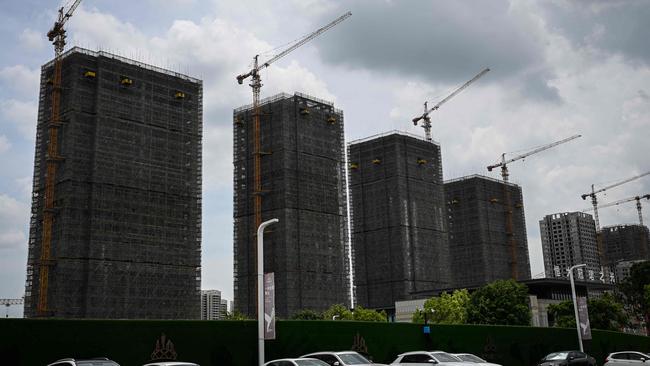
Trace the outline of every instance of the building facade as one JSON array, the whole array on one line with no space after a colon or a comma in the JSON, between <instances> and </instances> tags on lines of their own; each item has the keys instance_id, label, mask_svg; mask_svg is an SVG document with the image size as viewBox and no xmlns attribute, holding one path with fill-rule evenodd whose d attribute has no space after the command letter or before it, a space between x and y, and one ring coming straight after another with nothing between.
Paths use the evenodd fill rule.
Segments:
<instances>
[{"instance_id":1,"label":"building facade","mask_svg":"<svg viewBox=\"0 0 650 366\"><path fill-rule=\"evenodd\" d=\"M353 142L348 145L349 183L350 187L352 247L355 291L355 303L367 308L384 309L393 308L396 301L412 299L418 292L449 287L451 282L449 249L442 177L440 145L402 132L393 132Z\"/></svg>"},{"instance_id":2,"label":"building facade","mask_svg":"<svg viewBox=\"0 0 650 366\"><path fill-rule=\"evenodd\" d=\"M58 127L58 140L49 141L53 62L42 66L36 144L25 301L25 317L48 316L70 318L198 319L200 315L201 235L201 189L202 81L107 53L74 48L64 54L62 64L62 83L60 103L61 123ZM53 158L58 162L54 181L54 222L51 233L50 261L39 260L48 247L43 245L44 194L47 170L46 166ZM58 156L48 156L47 149L50 142L58 143ZM42 294L47 298L47 308L37 305Z\"/></svg>"},{"instance_id":3,"label":"building facade","mask_svg":"<svg viewBox=\"0 0 650 366\"><path fill-rule=\"evenodd\" d=\"M650 249L649 232L646 226L635 224L629 224L627 225L620 225L605 227L601 229L603 252L604 256L607 260L609 265L615 265L618 261L650 260Z\"/></svg>"},{"instance_id":4,"label":"building facade","mask_svg":"<svg viewBox=\"0 0 650 366\"><path fill-rule=\"evenodd\" d=\"M257 193L262 195L261 214L263 222L276 217L280 221L266 230L264 237L264 272L274 272L276 315L286 318L303 309L324 310L333 304L350 304L349 289L347 237L347 207L344 156L343 112L335 108L332 103L299 93L293 95L281 94L263 100L260 108L261 192L254 192L254 119L251 105L234 110L234 280L235 310L248 315L256 315L256 234L254 198Z\"/></svg>"},{"instance_id":5,"label":"building facade","mask_svg":"<svg viewBox=\"0 0 650 366\"><path fill-rule=\"evenodd\" d=\"M452 268L469 270L452 270L454 286L459 288L480 286L496 280L505 279L525 280L531 277L522 191L520 186L479 175L474 175L446 181L444 185L449 223L449 237ZM506 213L512 211L512 227L508 226ZM510 208L507 203L509 198Z\"/></svg>"},{"instance_id":6,"label":"building facade","mask_svg":"<svg viewBox=\"0 0 650 366\"><path fill-rule=\"evenodd\" d=\"M227 316L227 300L222 298L221 291L217 290L201 290L201 320L224 320Z\"/></svg>"},{"instance_id":7,"label":"building facade","mask_svg":"<svg viewBox=\"0 0 650 366\"><path fill-rule=\"evenodd\" d=\"M580 212L567 212L548 215L539 221L546 278L564 278L568 276L568 268L578 264L586 264L586 269L578 269L574 275L579 280L609 282L610 272L601 267L597 242L595 223L591 215Z\"/></svg>"}]
</instances>

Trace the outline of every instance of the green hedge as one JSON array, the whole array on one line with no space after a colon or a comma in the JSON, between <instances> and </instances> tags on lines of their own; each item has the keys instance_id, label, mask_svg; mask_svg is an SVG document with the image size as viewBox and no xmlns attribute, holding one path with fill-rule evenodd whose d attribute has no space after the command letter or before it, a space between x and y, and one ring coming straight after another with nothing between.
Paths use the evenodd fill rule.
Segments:
<instances>
[{"instance_id":1,"label":"green hedge","mask_svg":"<svg viewBox=\"0 0 650 366\"><path fill-rule=\"evenodd\" d=\"M137 366L147 362L157 340L163 332L173 341L179 360L196 362L203 366L256 365L256 321L169 321L18 319L0 319L0 362L4 365L44 365L60 358L106 356L125 366ZM277 325L278 339L266 342L266 359L297 356L318 350L350 350L354 344L364 343L375 362L390 363L399 353L414 350L444 350L450 352L471 352L503 365L534 365L544 355L552 351L578 348L575 329L464 325L431 325L431 335L424 335L421 325L406 323L386 323L331 321L280 321ZM650 338L605 331L593 331L594 340L588 345L588 351L601 366L607 353L619 350L650 351Z\"/></svg>"}]
</instances>

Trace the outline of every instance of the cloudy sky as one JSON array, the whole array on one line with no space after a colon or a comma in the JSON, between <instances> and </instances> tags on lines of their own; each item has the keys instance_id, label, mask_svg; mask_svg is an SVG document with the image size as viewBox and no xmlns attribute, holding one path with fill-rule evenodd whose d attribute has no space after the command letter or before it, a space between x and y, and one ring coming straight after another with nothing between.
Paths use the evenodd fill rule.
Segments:
<instances>
[{"instance_id":1,"label":"cloudy sky","mask_svg":"<svg viewBox=\"0 0 650 366\"><path fill-rule=\"evenodd\" d=\"M299 91L332 101L344 111L347 141L395 129L422 135L422 128L413 126L409 120L421 111L423 101L438 101L487 66L493 70L433 114L433 138L442 144L444 179L478 173L498 177L498 172L488 173L484 167L498 160L502 152L517 152L580 133L584 137L510 165L511 180L523 186L532 274L543 272L538 220L546 214L590 207L580 196L593 184L601 186L650 170L648 138L650 123L650 1L536 1L516 0L466 1L192 0L85 0L68 23L68 45L104 50L204 79L203 289L217 288L232 300L232 108L251 102L250 87L237 85L234 76L248 70L253 54L273 55L273 50L312 31L349 10L352 17L264 71L262 96ZM39 0L0 0L0 227L0 298L20 298L24 291L25 269L40 66L52 58L52 48L45 36L63 2ZM609 191L601 198L602 203L650 192L650 176ZM601 211L601 225L638 222L633 203Z\"/></svg>"}]
</instances>

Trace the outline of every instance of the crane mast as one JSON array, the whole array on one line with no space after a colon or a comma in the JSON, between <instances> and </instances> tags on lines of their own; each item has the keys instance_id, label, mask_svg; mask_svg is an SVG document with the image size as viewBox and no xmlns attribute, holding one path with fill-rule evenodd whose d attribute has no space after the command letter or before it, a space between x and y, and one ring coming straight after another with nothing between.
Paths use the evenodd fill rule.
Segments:
<instances>
[{"instance_id":1,"label":"crane mast","mask_svg":"<svg viewBox=\"0 0 650 366\"><path fill-rule=\"evenodd\" d=\"M54 200L57 165L63 159L58 152L58 132L62 124L60 114L62 75L62 54L65 47L66 32L64 26L82 0L76 0L64 14L64 7L59 8L57 20L50 31L48 31L47 36L54 46L54 70L52 78L51 110L50 119L47 125L48 129L48 135L46 159L46 170L43 209L43 223L41 253L39 261L39 287L37 309L37 315L44 316L49 312L48 301L49 270L53 263L51 256L52 227L54 222Z\"/></svg>"},{"instance_id":2,"label":"crane mast","mask_svg":"<svg viewBox=\"0 0 650 366\"><path fill-rule=\"evenodd\" d=\"M600 232L600 228L598 212L598 207L597 194L630 182L638 179L650 174L650 171L634 176L608 186L596 190L594 184L591 185L591 192L586 193L581 195L581 199L586 200L587 197L591 197L591 202L593 207L594 215L594 219L597 232Z\"/></svg>"},{"instance_id":3,"label":"crane mast","mask_svg":"<svg viewBox=\"0 0 650 366\"><path fill-rule=\"evenodd\" d=\"M436 110L445 103L458 94L472 83L477 80L491 69L487 68L482 71L453 92L446 97L440 101L430 109L428 107L428 102L424 101L424 112L423 114L412 119L415 126L421 120L423 120L422 126L425 131L425 137L427 141L432 141L431 134L431 121L429 113Z\"/></svg>"},{"instance_id":4,"label":"crane mast","mask_svg":"<svg viewBox=\"0 0 650 366\"><path fill-rule=\"evenodd\" d=\"M246 78L251 77L251 83L248 85L252 88L253 98L252 111L253 109L254 147L253 157L254 163L254 190L253 194L254 198L254 208L255 232L262 222L261 212L262 206L262 193L263 195L261 176L261 159L263 155L270 154L261 150L260 121L260 94L262 85L260 71L291 52L325 32L348 18L353 14L351 12L347 12L331 22L306 36L291 46L264 62L259 63L259 55L255 55L253 61L253 68L247 72L236 76L237 83L241 85Z\"/></svg>"}]
</instances>

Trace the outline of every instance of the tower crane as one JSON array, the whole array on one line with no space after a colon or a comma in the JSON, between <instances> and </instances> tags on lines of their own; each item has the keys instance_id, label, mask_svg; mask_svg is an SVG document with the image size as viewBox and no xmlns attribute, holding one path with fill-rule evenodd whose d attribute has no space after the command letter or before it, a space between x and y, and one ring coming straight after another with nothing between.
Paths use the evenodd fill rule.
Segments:
<instances>
[{"instance_id":1,"label":"tower crane","mask_svg":"<svg viewBox=\"0 0 650 366\"><path fill-rule=\"evenodd\" d=\"M511 265L512 279L518 280L517 254L517 245L514 234L513 227L513 214L510 191L507 184L503 184L504 198L505 202L506 234L508 238L508 244L510 248L511 260ZM581 137L581 135L575 135L568 138L545 145L532 150L528 152L514 157L510 159L506 160L506 153L501 154L501 162L487 167L488 172L497 167L501 167L502 176L504 183L508 183L508 179L509 175L507 165L515 161L523 159L531 155L538 153L556 146Z\"/></svg>"},{"instance_id":2,"label":"tower crane","mask_svg":"<svg viewBox=\"0 0 650 366\"><path fill-rule=\"evenodd\" d=\"M511 163L515 161L523 159L529 156L546 150L559 145L581 137L581 135L575 135L568 138L545 145L520 155L514 157L510 159L506 160L506 153L501 154L501 162L496 164L491 165L487 167L488 171L492 171L494 168L501 167L501 174L503 179L507 184L509 175L507 164Z\"/></svg>"},{"instance_id":3,"label":"tower crane","mask_svg":"<svg viewBox=\"0 0 650 366\"><path fill-rule=\"evenodd\" d=\"M15 305L22 305L24 301L23 298L19 298L21 299L0 299L0 303L1 305L5 305L6 309L6 316L4 317L8 318L9 308L10 306Z\"/></svg>"},{"instance_id":4,"label":"tower crane","mask_svg":"<svg viewBox=\"0 0 650 366\"><path fill-rule=\"evenodd\" d=\"M253 109L254 131L254 186L255 198L254 202L255 224L256 229L261 223L261 195L262 191L261 182L261 157L262 153L260 143L260 113L259 109L260 93L262 85L261 80L260 71L286 55L330 29L351 16L351 12L347 12L333 21L306 36L288 48L260 64L259 61L259 55L255 55L253 61L253 68L249 71L236 77L237 82L241 85L246 78L251 77L251 86L253 93Z\"/></svg>"},{"instance_id":5,"label":"tower crane","mask_svg":"<svg viewBox=\"0 0 650 366\"><path fill-rule=\"evenodd\" d=\"M608 203L600 206L601 209L604 208L615 206L632 201L636 201L636 206L638 213L639 222L642 227L643 225L642 207L641 202L642 199L650 200L650 194L646 194L646 195L630 197L613 202ZM583 210L583 212L593 211L594 207Z\"/></svg>"},{"instance_id":6,"label":"tower crane","mask_svg":"<svg viewBox=\"0 0 650 366\"><path fill-rule=\"evenodd\" d=\"M582 199L586 200L587 197L591 197L593 207L594 215L594 219L597 232L600 232L600 228L598 212L598 207L597 194L618 186L625 184L645 176L650 174L650 171L649 171L642 174L634 176L613 184L596 190L594 184L591 185L591 192L586 193L581 195Z\"/></svg>"},{"instance_id":7,"label":"tower crane","mask_svg":"<svg viewBox=\"0 0 650 366\"><path fill-rule=\"evenodd\" d=\"M261 166L261 157L266 154L261 151L260 124L260 93L262 85L261 80L260 71L313 39L337 25L351 16L352 12L347 12L326 25L320 28L299 40L291 46L262 63L259 63L259 55L255 55L253 59L253 68L247 72L236 76L237 83L241 85L247 78L251 77L251 83L248 85L252 88L253 96L253 103L252 107L253 111L254 137L254 206L255 230L259 227L262 221L261 214L262 201Z\"/></svg>"},{"instance_id":8,"label":"tower crane","mask_svg":"<svg viewBox=\"0 0 650 366\"><path fill-rule=\"evenodd\" d=\"M453 92L449 95L430 108L428 108L428 103L426 100L424 103L424 112L423 114L412 119L413 124L417 126L418 122L423 119L422 127L425 129L425 137L427 141L432 141L431 134L431 120L428 114L436 110L445 103L458 94L468 86L488 72L491 69L487 68L482 71Z\"/></svg>"},{"instance_id":9,"label":"tower crane","mask_svg":"<svg viewBox=\"0 0 650 366\"><path fill-rule=\"evenodd\" d=\"M75 0L64 14L64 6L59 9L57 19L47 36L54 46L54 70L52 80L51 109L50 119L48 123L48 137L46 159L46 172L45 182L41 254L39 262L39 287L37 309L37 314L43 317L48 311L48 287L49 269L53 263L51 256L52 227L54 220L54 190L57 165L62 159L58 152L58 133L61 126L60 110L62 77L62 54L65 47L66 32L64 26L82 0Z\"/></svg>"}]
</instances>

